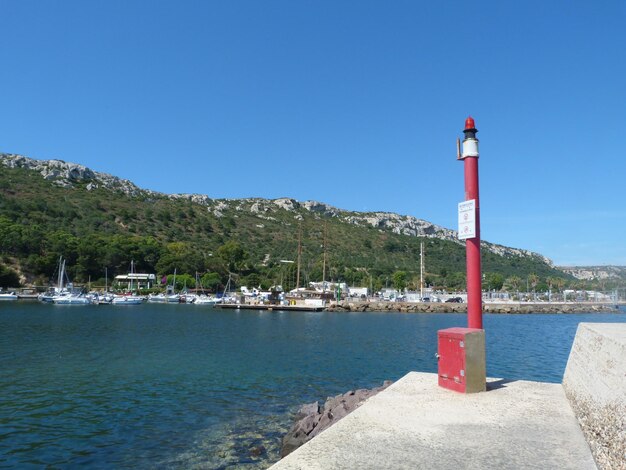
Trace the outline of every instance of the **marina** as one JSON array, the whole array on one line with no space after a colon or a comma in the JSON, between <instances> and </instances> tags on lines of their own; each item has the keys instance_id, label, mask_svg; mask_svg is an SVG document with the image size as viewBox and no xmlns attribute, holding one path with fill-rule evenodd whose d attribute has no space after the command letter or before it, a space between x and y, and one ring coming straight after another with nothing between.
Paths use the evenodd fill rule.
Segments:
<instances>
[{"instance_id":1,"label":"marina","mask_svg":"<svg viewBox=\"0 0 626 470\"><path fill-rule=\"evenodd\" d=\"M261 297L248 297L241 292L236 296L226 296L187 294L176 294L124 295L103 291L92 291L86 294L70 294L66 291L60 295L38 294L35 289L16 289L5 293L0 293L0 301L37 301L53 303L60 305L78 305L83 306L110 305L123 306L147 304L178 305L191 305L229 310L287 311L302 312L373 312L430 313L467 313L467 304L461 300L452 302L438 301L401 301L376 297L363 299L359 298L348 298L340 301L329 299L325 300L299 297L290 297L286 300L270 301ZM589 301L585 302L575 301L565 302L561 301L525 302L488 300L483 302L483 309L485 313L506 314L566 314L592 312L614 313L619 311L620 305L626 305L625 301ZM450 297L454 299L462 299L459 297Z\"/></svg>"}]
</instances>

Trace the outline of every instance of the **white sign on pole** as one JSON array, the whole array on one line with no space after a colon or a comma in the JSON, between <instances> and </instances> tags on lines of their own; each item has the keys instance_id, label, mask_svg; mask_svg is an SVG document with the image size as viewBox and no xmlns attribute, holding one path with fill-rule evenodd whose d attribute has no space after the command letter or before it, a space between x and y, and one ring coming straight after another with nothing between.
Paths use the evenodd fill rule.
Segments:
<instances>
[{"instance_id":1,"label":"white sign on pole","mask_svg":"<svg viewBox=\"0 0 626 470\"><path fill-rule=\"evenodd\" d=\"M458 204L458 238L461 240L471 239L476 237L476 207L475 200L467 200Z\"/></svg>"}]
</instances>

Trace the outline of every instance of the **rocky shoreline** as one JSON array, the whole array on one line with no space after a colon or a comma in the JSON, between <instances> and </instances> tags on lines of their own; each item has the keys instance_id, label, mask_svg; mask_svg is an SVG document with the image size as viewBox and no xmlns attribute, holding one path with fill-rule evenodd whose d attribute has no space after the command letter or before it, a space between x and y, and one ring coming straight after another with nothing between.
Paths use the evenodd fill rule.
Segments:
<instances>
[{"instance_id":1,"label":"rocky shoreline","mask_svg":"<svg viewBox=\"0 0 626 470\"><path fill-rule=\"evenodd\" d=\"M352 391L332 397L328 397L322 408L317 401L304 405L299 409L294 418L294 424L283 438L280 455L284 457L356 409L368 399L391 385L392 381L385 381L382 386L371 389L361 389Z\"/></svg>"},{"instance_id":2,"label":"rocky shoreline","mask_svg":"<svg viewBox=\"0 0 626 470\"><path fill-rule=\"evenodd\" d=\"M467 313L467 304L462 303L388 302L340 301L342 302L331 302L325 311L336 312L390 312L413 313ZM483 303L483 313L510 314L566 314L595 312L602 313L616 313L620 311L615 305L591 303L522 303L513 302L509 303Z\"/></svg>"}]
</instances>

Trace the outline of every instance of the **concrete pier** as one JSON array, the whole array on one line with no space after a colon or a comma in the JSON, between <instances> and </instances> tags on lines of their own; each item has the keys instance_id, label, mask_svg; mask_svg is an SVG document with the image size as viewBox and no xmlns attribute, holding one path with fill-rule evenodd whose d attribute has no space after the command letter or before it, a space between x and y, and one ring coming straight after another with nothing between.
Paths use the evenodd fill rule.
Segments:
<instances>
[{"instance_id":1,"label":"concrete pier","mask_svg":"<svg viewBox=\"0 0 626 470\"><path fill-rule=\"evenodd\" d=\"M283 305L261 304L253 304L229 303L219 304L219 303L214 305L217 308L225 309L248 310L256 310L279 311L290 311L313 312L319 312L325 309L320 306L296 305Z\"/></svg>"},{"instance_id":2,"label":"concrete pier","mask_svg":"<svg viewBox=\"0 0 626 470\"><path fill-rule=\"evenodd\" d=\"M385 390L367 400L363 405L271 467L275 470L308 469L445 469L452 468L475 469L493 468L504 469L534 468L539 469L626 469L626 323L595 324L580 323L567 365L563 385L559 384L514 380L488 379L487 392L466 395L438 387L436 374L411 372Z\"/></svg>"},{"instance_id":3,"label":"concrete pier","mask_svg":"<svg viewBox=\"0 0 626 470\"><path fill-rule=\"evenodd\" d=\"M406 469L466 468L471 469L498 468L516 469L523 468L596 469L593 458L561 385L526 381L509 381L490 379L487 392L465 395L437 387L437 374L411 372L334 425L274 465L272 470L301 469L379 469L383 468Z\"/></svg>"}]
</instances>

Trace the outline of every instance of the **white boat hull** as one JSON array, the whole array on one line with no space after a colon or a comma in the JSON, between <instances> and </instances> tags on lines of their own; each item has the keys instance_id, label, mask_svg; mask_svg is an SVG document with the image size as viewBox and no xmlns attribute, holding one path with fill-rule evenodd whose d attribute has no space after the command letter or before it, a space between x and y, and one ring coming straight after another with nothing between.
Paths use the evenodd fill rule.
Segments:
<instances>
[{"instance_id":1,"label":"white boat hull","mask_svg":"<svg viewBox=\"0 0 626 470\"><path fill-rule=\"evenodd\" d=\"M139 297L129 296L125 296L121 297L116 297L112 300L112 304L115 305L139 305L143 303L143 299Z\"/></svg>"},{"instance_id":2,"label":"white boat hull","mask_svg":"<svg viewBox=\"0 0 626 470\"><path fill-rule=\"evenodd\" d=\"M77 296L62 296L58 297L54 297L53 300L54 304L61 305L87 305L91 303L89 299L85 297Z\"/></svg>"}]
</instances>

